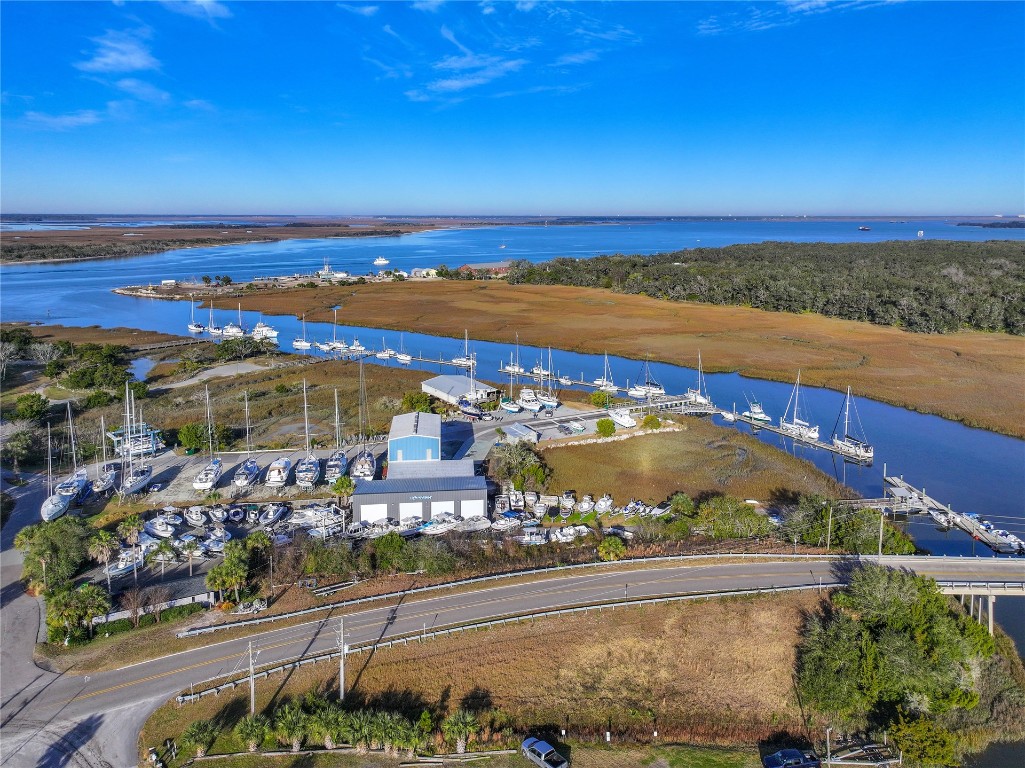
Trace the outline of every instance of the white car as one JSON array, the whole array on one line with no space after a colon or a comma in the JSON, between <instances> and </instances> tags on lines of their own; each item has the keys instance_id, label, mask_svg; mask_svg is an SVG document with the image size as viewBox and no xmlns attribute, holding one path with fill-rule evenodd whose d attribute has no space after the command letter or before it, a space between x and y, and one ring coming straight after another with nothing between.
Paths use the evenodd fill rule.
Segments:
<instances>
[{"instance_id":1,"label":"white car","mask_svg":"<svg viewBox=\"0 0 1025 768\"><path fill-rule=\"evenodd\" d=\"M528 760L541 768L568 768L569 762L562 756L548 743L532 737L525 739L521 746L521 754Z\"/></svg>"}]
</instances>

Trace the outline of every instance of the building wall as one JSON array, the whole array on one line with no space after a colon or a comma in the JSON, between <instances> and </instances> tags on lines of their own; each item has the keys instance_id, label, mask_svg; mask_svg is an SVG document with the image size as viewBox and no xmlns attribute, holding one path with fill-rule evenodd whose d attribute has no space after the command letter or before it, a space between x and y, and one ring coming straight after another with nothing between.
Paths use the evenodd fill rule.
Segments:
<instances>
[{"instance_id":1,"label":"building wall","mask_svg":"<svg viewBox=\"0 0 1025 768\"><path fill-rule=\"evenodd\" d=\"M436 461L441 459L440 446L440 439L421 435L408 435L388 441L388 463L407 461Z\"/></svg>"},{"instance_id":2,"label":"building wall","mask_svg":"<svg viewBox=\"0 0 1025 768\"><path fill-rule=\"evenodd\" d=\"M487 506L487 489L425 492L365 494L353 497L353 516L355 522L374 522L385 517L398 520L417 513L424 521L432 519L432 513L447 512L458 514L486 514ZM364 507L368 507L368 515L364 517ZM387 506L387 513L383 514L382 506ZM420 504L418 512L416 504Z\"/></svg>"}]
</instances>

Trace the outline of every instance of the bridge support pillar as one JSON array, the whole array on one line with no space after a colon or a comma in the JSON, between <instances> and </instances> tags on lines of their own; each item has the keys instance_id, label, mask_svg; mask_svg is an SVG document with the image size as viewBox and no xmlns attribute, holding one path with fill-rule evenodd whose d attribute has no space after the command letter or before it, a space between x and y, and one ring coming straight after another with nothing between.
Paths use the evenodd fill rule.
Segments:
<instances>
[{"instance_id":1,"label":"bridge support pillar","mask_svg":"<svg viewBox=\"0 0 1025 768\"><path fill-rule=\"evenodd\" d=\"M994 634L994 618L993 614L995 603L995 595L988 595L988 629L991 636Z\"/></svg>"}]
</instances>

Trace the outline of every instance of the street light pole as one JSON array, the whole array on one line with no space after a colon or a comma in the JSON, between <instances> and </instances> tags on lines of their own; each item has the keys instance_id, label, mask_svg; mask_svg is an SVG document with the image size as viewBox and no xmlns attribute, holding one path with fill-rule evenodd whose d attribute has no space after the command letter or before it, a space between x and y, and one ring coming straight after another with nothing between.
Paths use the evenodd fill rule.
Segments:
<instances>
[{"instance_id":1,"label":"street light pole","mask_svg":"<svg viewBox=\"0 0 1025 768\"><path fill-rule=\"evenodd\" d=\"M252 646L252 641L250 641L248 646L249 660L249 676L250 698L250 715L255 717L255 683L254 666Z\"/></svg>"},{"instance_id":2,"label":"street light pole","mask_svg":"<svg viewBox=\"0 0 1025 768\"><path fill-rule=\"evenodd\" d=\"M878 556L881 558L883 551L884 520L885 516L885 512L881 511L880 516L879 542L878 549Z\"/></svg>"},{"instance_id":3,"label":"street light pole","mask_svg":"<svg viewBox=\"0 0 1025 768\"><path fill-rule=\"evenodd\" d=\"M338 641L339 653L339 700L344 702L345 690L345 664L346 646L344 640L344 617L339 617Z\"/></svg>"},{"instance_id":4,"label":"street light pole","mask_svg":"<svg viewBox=\"0 0 1025 768\"><path fill-rule=\"evenodd\" d=\"M833 727L826 727L826 753L827 751L826 762L827 768L831 765L831 757L830 734Z\"/></svg>"}]
</instances>

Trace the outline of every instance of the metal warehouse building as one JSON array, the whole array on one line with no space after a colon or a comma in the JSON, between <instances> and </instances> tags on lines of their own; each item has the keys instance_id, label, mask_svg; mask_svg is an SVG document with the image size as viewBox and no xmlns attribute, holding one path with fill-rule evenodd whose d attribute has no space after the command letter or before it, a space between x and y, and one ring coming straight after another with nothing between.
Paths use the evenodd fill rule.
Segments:
<instances>
[{"instance_id":1,"label":"metal warehouse building","mask_svg":"<svg viewBox=\"0 0 1025 768\"><path fill-rule=\"evenodd\" d=\"M426 521L442 513L465 516L487 515L487 488L485 478L474 474L474 464L472 460L453 461L404 461L389 463L387 479L357 484L352 499L354 522L372 523L388 518L399 520L412 517L419 517Z\"/></svg>"},{"instance_id":2,"label":"metal warehouse building","mask_svg":"<svg viewBox=\"0 0 1025 768\"><path fill-rule=\"evenodd\" d=\"M393 417L388 440L388 458L389 466L396 463L403 462L441 461L441 417L436 414L412 412Z\"/></svg>"},{"instance_id":3,"label":"metal warehouse building","mask_svg":"<svg viewBox=\"0 0 1025 768\"><path fill-rule=\"evenodd\" d=\"M497 393L496 389L466 376L460 375L441 375L422 382L421 387L422 391L452 405L457 405L460 398L466 398L474 403L488 400L494 397Z\"/></svg>"}]
</instances>

